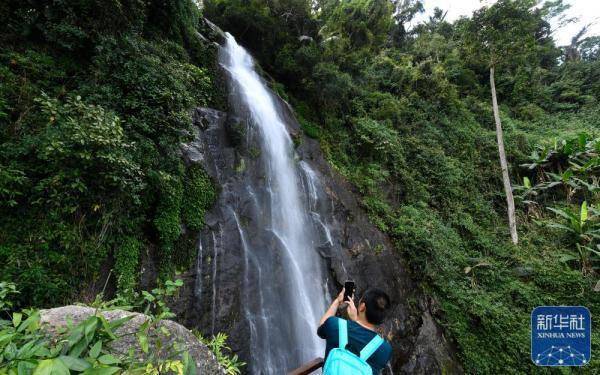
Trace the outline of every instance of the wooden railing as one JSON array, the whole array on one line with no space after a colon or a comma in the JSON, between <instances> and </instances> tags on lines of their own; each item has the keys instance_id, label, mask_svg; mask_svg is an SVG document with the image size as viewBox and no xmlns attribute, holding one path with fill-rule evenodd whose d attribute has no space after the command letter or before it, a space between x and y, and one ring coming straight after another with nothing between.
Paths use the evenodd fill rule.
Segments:
<instances>
[{"instance_id":1,"label":"wooden railing","mask_svg":"<svg viewBox=\"0 0 600 375\"><path fill-rule=\"evenodd\" d=\"M315 359L288 373L288 375L308 375L312 373L323 366L324 361L321 357Z\"/></svg>"}]
</instances>

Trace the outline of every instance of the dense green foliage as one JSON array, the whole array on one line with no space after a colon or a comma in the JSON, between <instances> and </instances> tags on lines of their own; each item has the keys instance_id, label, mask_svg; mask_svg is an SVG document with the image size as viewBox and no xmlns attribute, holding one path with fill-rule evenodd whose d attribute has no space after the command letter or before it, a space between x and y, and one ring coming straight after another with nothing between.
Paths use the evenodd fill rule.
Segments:
<instances>
[{"instance_id":1,"label":"dense green foliage","mask_svg":"<svg viewBox=\"0 0 600 375\"><path fill-rule=\"evenodd\" d=\"M308 136L318 138L331 164L360 190L363 204L373 222L394 239L398 251L407 256L415 279L439 302L437 318L459 349L459 355L466 372L483 374L544 372L534 368L529 359L529 314L536 305L586 305L596 316L600 311L600 297L593 290L597 280L597 218L594 207L582 220L582 202L589 208L597 206L598 156L597 142L600 108L598 38L588 38L577 45L579 58L569 58L553 43L548 18L560 12L560 1L534 8L535 2L505 0L450 25L440 9L428 20L410 29L410 20L422 7L419 1L355 0L213 1L207 1L206 14L253 51L264 68L283 86ZM521 199L516 211L521 242L514 247L509 239L490 96L489 66L496 67L496 82L513 187L522 184L525 176L536 187L550 176L573 168L571 178L538 195L539 200ZM532 169L525 167L538 144L549 151L557 138L553 153L539 154L540 164ZM564 153L560 148L578 142L578 133L585 133L585 161L581 151ZM572 195L566 186L576 177L583 181ZM593 350L600 349L600 336L593 336ZM545 207L576 211L576 216ZM590 367L600 364L595 357Z\"/></svg>"},{"instance_id":2,"label":"dense green foliage","mask_svg":"<svg viewBox=\"0 0 600 375\"><path fill-rule=\"evenodd\" d=\"M206 0L205 14L253 52L267 73L274 78L273 87L293 104L306 135L318 139L330 163L357 187L370 220L394 240L397 250L408 259L414 277L437 302L436 317L456 345L466 372L482 374L544 372L529 363L529 313L535 305L587 305L596 320L600 310L598 291L599 219L600 37L588 37L562 50L553 43L548 19L564 8L559 0L536 8L533 0L504 0L453 23L447 23L441 10L419 25L410 22L423 9L419 0L250 0ZM204 170L182 164L178 145L189 138L190 108L199 105L223 107L223 87L215 70L215 48L196 36L200 13L191 0L51 1L8 0L0 3L0 220L0 310L64 303L91 281L108 273L120 299L135 300L143 256L158 260L160 277L166 279L178 268L188 267L195 254L192 235L204 226L203 217L217 193ZM490 100L489 67L494 66L510 171L517 198L518 245L510 244ZM20 317L1 325L18 346L47 342ZM96 316L94 340L85 341L81 355L111 336ZM71 349L66 345L50 353L54 359ZM217 337L209 342L219 354L223 342ZM600 350L600 336L594 332L593 351ZM152 294L143 294L149 306L156 302ZM103 365L91 354L89 365ZM589 368L600 365L596 355Z\"/></svg>"},{"instance_id":3,"label":"dense green foliage","mask_svg":"<svg viewBox=\"0 0 600 375\"><path fill-rule=\"evenodd\" d=\"M530 156L530 163L523 164L530 172L531 178L523 176L523 186L518 186L519 196L525 206L529 216L533 218L544 217L539 211L545 207L557 215L557 222L551 220L541 221L540 224L552 228L557 229L565 234L565 241L571 251L563 254L561 258L563 262L575 262L584 274L594 275L600 261L600 213L598 206L600 189L598 177L594 172L600 164L600 138L591 139L583 132L576 137L559 140L555 140L554 144L539 145ZM547 204L554 204L559 196L562 207L548 207Z\"/></svg>"},{"instance_id":4,"label":"dense green foliage","mask_svg":"<svg viewBox=\"0 0 600 375\"><path fill-rule=\"evenodd\" d=\"M193 375L197 374L195 361L187 351L183 352L177 338L170 340L171 332L161 324L161 320L174 317L167 304L166 299L174 297L183 283L180 279L173 281L166 281L163 286L148 292L144 291L141 297L133 301L133 306L121 306L122 299L102 301L100 295L94 303L95 313L76 325L71 324L57 330L52 335L41 323L41 313L37 310L26 310L9 314L10 320L0 319L0 373L12 375L48 374L63 375L75 374L98 375L125 374L162 374ZM220 334L212 340L205 340L218 356L219 362L226 366L228 374L239 374L243 364L235 356L231 357L221 351L227 349L226 336ZM133 331L117 331L136 315L131 315L109 321L103 316L103 311L116 308L143 311L147 318ZM139 348L144 356L143 361L133 348L126 353L118 353L111 349L111 344L127 335L135 335ZM9 306L11 300L8 295L0 293L0 313L7 314L5 306ZM164 341L171 341L169 345Z\"/></svg>"},{"instance_id":5,"label":"dense green foliage","mask_svg":"<svg viewBox=\"0 0 600 375\"><path fill-rule=\"evenodd\" d=\"M187 171L179 155L179 144L189 138L191 124L190 109L198 105L212 105L219 100L214 78L214 47L196 37L200 11L191 0L162 1L103 1L87 0L74 2L36 1L4 1L0 6L1 24L0 31L0 273L2 279L15 281L20 291L17 306L59 304L70 300L83 283L94 280L114 266L112 283L120 293L131 295L137 284L141 256L156 248L162 276L168 277L174 269L175 245L180 236L182 219L196 232L202 224L201 218L215 193L210 179L196 170ZM182 212L183 193L191 191L199 197L186 212Z\"/></svg>"}]
</instances>

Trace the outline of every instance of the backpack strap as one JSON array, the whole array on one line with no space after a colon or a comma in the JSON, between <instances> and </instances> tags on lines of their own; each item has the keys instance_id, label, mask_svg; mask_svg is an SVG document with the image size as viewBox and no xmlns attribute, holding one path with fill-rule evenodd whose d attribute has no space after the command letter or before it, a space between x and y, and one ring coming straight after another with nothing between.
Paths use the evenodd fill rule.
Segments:
<instances>
[{"instance_id":1,"label":"backpack strap","mask_svg":"<svg viewBox=\"0 0 600 375\"><path fill-rule=\"evenodd\" d=\"M338 333L339 343L338 347L344 350L346 346L348 342L348 340L347 321L343 319L339 318L338 319Z\"/></svg>"},{"instance_id":2,"label":"backpack strap","mask_svg":"<svg viewBox=\"0 0 600 375\"><path fill-rule=\"evenodd\" d=\"M360 357L363 361L367 361L368 357L369 359L373 353L382 345L384 341L382 337L376 334L373 338L360 352Z\"/></svg>"}]
</instances>

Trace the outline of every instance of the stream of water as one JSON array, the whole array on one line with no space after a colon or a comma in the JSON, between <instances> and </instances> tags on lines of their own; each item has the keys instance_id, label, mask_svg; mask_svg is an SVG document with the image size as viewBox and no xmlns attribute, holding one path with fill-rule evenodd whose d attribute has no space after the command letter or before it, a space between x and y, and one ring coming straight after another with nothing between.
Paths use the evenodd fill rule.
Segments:
<instances>
[{"instance_id":1,"label":"stream of water","mask_svg":"<svg viewBox=\"0 0 600 375\"><path fill-rule=\"evenodd\" d=\"M220 53L220 63L228 73L231 92L230 103L235 113L242 114L258 136L265 177L260 184L248 187L248 191L259 198L255 200L258 212L263 213L262 217L255 219L264 224L264 231L271 239L268 246L253 246L252 236L256 233L246 233L241 215L232 209L243 248L244 260L244 291L250 291L244 294L244 315L250 327L252 358L250 372L254 374L281 374L306 361L323 354L324 344L316 335L318 320L325 310L325 280L322 260L316 248L315 220L320 224L331 242L329 231L316 212L317 198L314 173L308 164L295 161L294 145L271 92L256 71L252 56L227 33L227 40ZM213 257L216 264L217 253Z\"/></svg>"}]
</instances>

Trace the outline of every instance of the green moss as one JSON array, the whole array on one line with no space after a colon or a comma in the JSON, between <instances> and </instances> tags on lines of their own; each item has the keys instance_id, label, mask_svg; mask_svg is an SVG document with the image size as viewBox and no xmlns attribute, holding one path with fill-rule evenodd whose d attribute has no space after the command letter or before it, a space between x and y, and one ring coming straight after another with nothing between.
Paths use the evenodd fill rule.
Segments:
<instances>
[{"instance_id":1,"label":"green moss","mask_svg":"<svg viewBox=\"0 0 600 375\"><path fill-rule=\"evenodd\" d=\"M235 170L238 173L243 173L246 169L246 165L245 158L240 156L237 164Z\"/></svg>"},{"instance_id":2,"label":"green moss","mask_svg":"<svg viewBox=\"0 0 600 375\"><path fill-rule=\"evenodd\" d=\"M125 237L121 245L116 248L114 252L115 261L114 270L117 281L117 286L118 294L128 299L132 298L138 284L139 272L140 251L142 247L142 243L135 237Z\"/></svg>"},{"instance_id":3,"label":"green moss","mask_svg":"<svg viewBox=\"0 0 600 375\"><path fill-rule=\"evenodd\" d=\"M161 173L159 177L160 190L156 212L153 222L158 235L160 245L159 250L161 261L161 273L167 276L174 266L172 262L175 242L179 237L181 233L181 210L183 195L183 186L181 178L167 174Z\"/></svg>"},{"instance_id":4,"label":"green moss","mask_svg":"<svg viewBox=\"0 0 600 375\"><path fill-rule=\"evenodd\" d=\"M253 146L249 149L248 153L249 155L252 159L256 159L261 156L261 152L260 148Z\"/></svg>"},{"instance_id":5,"label":"green moss","mask_svg":"<svg viewBox=\"0 0 600 375\"><path fill-rule=\"evenodd\" d=\"M271 83L270 81L271 87L271 89L280 97L285 101L289 101L289 97L286 92L285 87L284 85L278 82L274 81L272 81Z\"/></svg>"},{"instance_id":6,"label":"green moss","mask_svg":"<svg viewBox=\"0 0 600 375\"><path fill-rule=\"evenodd\" d=\"M213 205L217 195L215 186L206 172L199 166L194 165L188 168L186 173L182 212L183 221L189 230L196 232L202 229L204 222L204 217L208 209Z\"/></svg>"},{"instance_id":7,"label":"green moss","mask_svg":"<svg viewBox=\"0 0 600 375\"><path fill-rule=\"evenodd\" d=\"M321 134L321 129L315 124L311 122L300 117L298 119L302 129L307 136L314 139L319 139Z\"/></svg>"}]
</instances>

